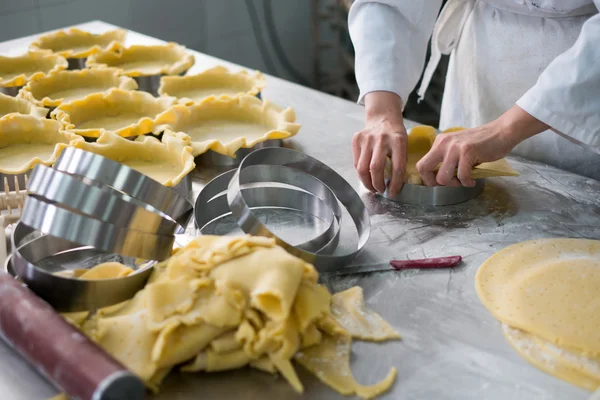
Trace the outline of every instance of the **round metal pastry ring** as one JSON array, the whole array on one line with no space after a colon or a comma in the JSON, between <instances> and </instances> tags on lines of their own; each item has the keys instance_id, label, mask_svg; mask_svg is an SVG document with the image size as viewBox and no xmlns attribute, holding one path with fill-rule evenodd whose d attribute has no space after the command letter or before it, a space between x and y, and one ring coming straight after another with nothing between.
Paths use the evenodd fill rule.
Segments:
<instances>
[{"instance_id":1,"label":"round metal pastry ring","mask_svg":"<svg viewBox=\"0 0 600 400\"><path fill-rule=\"evenodd\" d=\"M90 217L125 228L153 234L172 234L177 230L183 231L185 227L179 226L166 215L155 209L106 185L98 184L93 181L88 183L82 182L84 178L58 171L42 165L37 165L34 169L29 180L28 191L29 195L78 211Z\"/></svg>"},{"instance_id":2,"label":"round metal pastry ring","mask_svg":"<svg viewBox=\"0 0 600 400\"><path fill-rule=\"evenodd\" d=\"M256 145L250 148L241 148L236 151L234 157L221 154L211 150L199 155L195 159L196 163L203 166L228 167L235 167L239 165L241 161L249 154L254 151L262 148L273 147L282 147L283 143L283 139L270 139L256 144Z\"/></svg>"},{"instance_id":3,"label":"round metal pastry ring","mask_svg":"<svg viewBox=\"0 0 600 400\"><path fill-rule=\"evenodd\" d=\"M128 229L92 218L45 202L30 195L26 200L21 217L21 222L32 228L37 229L46 234L58 237L85 246L92 246L99 250L147 260L163 261L170 256L175 238L175 235L159 235Z\"/></svg>"},{"instance_id":4,"label":"round metal pastry ring","mask_svg":"<svg viewBox=\"0 0 600 400\"><path fill-rule=\"evenodd\" d=\"M93 310L122 302L129 299L144 286L146 281L152 272L155 262L150 261L130 275L119 278L96 280L85 280L57 275L37 265L41 261L51 256L70 251L86 249L77 244L60 238L47 235L42 235L21 244L19 240L36 231L20 223L15 228L13 236L14 251L5 267L26 284L29 288L59 311L66 312Z\"/></svg>"},{"instance_id":5,"label":"round metal pastry ring","mask_svg":"<svg viewBox=\"0 0 600 400\"><path fill-rule=\"evenodd\" d=\"M0 87L0 93L2 93L9 96L16 97L23 86L10 86L8 87Z\"/></svg>"},{"instance_id":6,"label":"round metal pastry ring","mask_svg":"<svg viewBox=\"0 0 600 400\"><path fill-rule=\"evenodd\" d=\"M283 148L266 148L254 152L247 156L241 163L230 182L227 196L230 208L240 227L247 233L275 238L277 242L289 252L311 263L321 272L333 272L345 266L354 259L367 242L370 234L370 222L367 210L359 195L352 186L333 170L323 163L303 153L294 150ZM249 209L240 187L246 183L245 168L254 165L285 166L302 171L315 177L327 185L349 213L356 227L358 234L358 245L357 250L341 255L317 254L300 249L289 244L270 231Z\"/></svg>"},{"instance_id":7,"label":"round metal pastry ring","mask_svg":"<svg viewBox=\"0 0 600 400\"><path fill-rule=\"evenodd\" d=\"M63 151L53 166L55 170L81 176L106 185L129 196L149 205L167 215L182 226L187 226L193 205L175 190L165 186L133 169L122 164L96 154L69 147Z\"/></svg>"},{"instance_id":8,"label":"round metal pastry ring","mask_svg":"<svg viewBox=\"0 0 600 400\"><path fill-rule=\"evenodd\" d=\"M485 179L477 179L475 187L454 187L438 186L432 187L421 185L409 184L405 184L400 191L395 197L389 196L387 191L380 195L394 202L420 205L435 206L439 206L457 204L465 202L475 197L481 193L485 184Z\"/></svg>"},{"instance_id":9,"label":"round metal pastry ring","mask_svg":"<svg viewBox=\"0 0 600 400\"><path fill-rule=\"evenodd\" d=\"M278 167L259 165L250 167L248 172L253 174L250 180L254 183L279 183L288 184L293 181L295 188L283 187L246 187L241 189L250 208L275 208L293 210L312 215L325 223L327 228L312 239L294 246L302 249L321 253L334 251L338 241L342 214L337 200L329 188L317 179L300 171L285 167ZM216 177L205 186L196 199L195 212L195 220L197 228L201 231L213 221L231 213L226 195L229 183L236 170L231 170Z\"/></svg>"}]
</instances>

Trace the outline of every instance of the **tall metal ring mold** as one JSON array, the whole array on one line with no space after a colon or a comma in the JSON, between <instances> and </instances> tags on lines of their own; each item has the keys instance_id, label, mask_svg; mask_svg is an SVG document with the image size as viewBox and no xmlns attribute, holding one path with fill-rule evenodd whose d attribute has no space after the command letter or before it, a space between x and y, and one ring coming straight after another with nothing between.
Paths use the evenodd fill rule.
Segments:
<instances>
[{"instance_id":1,"label":"tall metal ring mold","mask_svg":"<svg viewBox=\"0 0 600 400\"><path fill-rule=\"evenodd\" d=\"M130 275L120 278L97 280L84 280L56 275L44 269L39 266L40 261L53 255L82 247L77 244L60 238L47 235L43 235L16 247L9 261L14 272L31 290L61 312L88 311L122 302L133 297L137 291L143 288L153 269L154 263L150 262ZM19 230L27 232L33 231L19 223L15 229L15 234L19 235Z\"/></svg>"},{"instance_id":2,"label":"tall metal ring mold","mask_svg":"<svg viewBox=\"0 0 600 400\"><path fill-rule=\"evenodd\" d=\"M381 196L395 202L419 205L438 206L458 204L465 202L475 197L481 193L485 185L485 179L477 179L474 187L466 187L462 186L458 187L438 186L433 187L421 185L405 184L398 195L393 197L388 194L387 189Z\"/></svg>"},{"instance_id":3,"label":"tall metal ring mold","mask_svg":"<svg viewBox=\"0 0 600 400\"><path fill-rule=\"evenodd\" d=\"M33 196L29 196L26 200L20 221L31 228L37 229L46 234L58 237L85 246L92 246L102 251L150 260L162 261L170 256L175 238L174 235L156 235L124 228L89 217L60 207L56 205L47 203Z\"/></svg>"},{"instance_id":4,"label":"tall metal ring mold","mask_svg":"<svg viewBox=\"0 0 600 400\"><path fill-rule=\"evenodd\" d=\"M23 86L23 85L19 86L16 86L0 87L0 93L2 93L9 96L16 97Z\"/></svg>"},{"instance_id":5,"label":"tall metal ring mold","mask_svg":"<svg viewBox=\"0 0 600 400\"><path fill-rule=\"evenodd\" d=\"M156 97L159 97L158 91L162 77L166 75L163 74L157 74L153 75L148 75L134 76L133 78L138 85L138 90L147 92L151 94ZM187 70L179 74L180 76L184 76L187 72Z\"/></svg>"},{"instance_id":6,"label":"tall metal ring mold","mask_svg":"<svg viewBox=\"0 0 600 400\"><path fill-rule=\"evenodd\" d=\"M52 203L59 204L63 207L75 210L90 217L125 228L152 234L173 234L177 231L184 231L186 226L180 226L166 215L140 201L114 189L106 185L98 184L94 181L84 182L82 177L65 173L42 165L38 165L34 168L29 181L28 194Z\"/></svg>"},{"instance_id":7,"label":"tall metal ring mold","mask_svg":"<svg viewBox=\"0 0 600 400\"><path fill-rule=\"evenodd\" d=\"M341 209L334 195L324 184L313 177L296 170L284 167L275 168L271 166L254 166L252 172L266 183L284 183L289 184L289 178L296 178L294 188L286 187L252 187L242 188L250 208L276 208L293 210L312 215L325 223L327 228L311 239L295 246L308 251L323 252L329 252L334 251L338 241L341 222ZM196 200L194 216L197 228L201 231L212 222L231 213L227 200L226 193L230 181L235 171L232 170L219 175L208 183L199 194Z\"/></svg>"},{"instance_id":8,"label":"tall metal ring mold","mask_svg":"<svg viewBox=\"0 0 600 400\"><path fill-rule=\"evenodd\" d=\"M238 221L238 225L247 233L274 238L277 242L289 252L311 263L321 272L334 272L350 263L362 249L367 242L370 234L370 220L366 207L358 194L347 181L346 181L332 169L323 163L303 153L294 150L283 148L268 148L258 150L248 155L241 163L230 182L228 192L228 200L231 211ZM274 234L255 216L249 208L240 187L246 183L245 168L251 165L274 165L285 166L299 170L314 176L328 186L349 213L356 227L358 235L358 243L357 250L341 255L318 254L300 249L291 245Z\"/></svg>"},{"instance_id":9,"label":"tall metal ring mold","mask_svg":"<svg viewBox=\"0 0 600 400\"><path fill-rule=\"evenodd\" d=\"M96 154L73 148L66 148L61 154L53 166L56 170L81 176L109 186L149 205L169 216L181 225L186 226L192 213L193 204L175 190L165 186L133 169L122 164Z\"/></svg>"},{"instance_id":10,"label":"tall metal ring mold","mask_svg":"<svg viewBox=\"0 0 600 400\"><path fill-rule=\"evenodd\" d=\"M86 65L87 57L82 57L78 58L67 58L68 66L68 70L78 70L85 69Z\"/></svg>"}]
</instances>

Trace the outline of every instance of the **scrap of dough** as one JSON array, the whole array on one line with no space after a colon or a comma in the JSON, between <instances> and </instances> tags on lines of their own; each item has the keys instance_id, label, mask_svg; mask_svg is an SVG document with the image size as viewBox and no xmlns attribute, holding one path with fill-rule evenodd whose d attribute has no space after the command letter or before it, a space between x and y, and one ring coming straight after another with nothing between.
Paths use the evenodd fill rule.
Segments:
<instances>
[{"instance_id":1,"label":"scrap of dough","mask_svg":"<svg viewBox=\"0 0 600 400\"><path fill-rule=\"evenodd\" d=\"M414 126L408 133L407 150L407 161L404 182L408 184L422 185L423 181L416 167L418 162L432 147L436 137L436 130L432 126ZM519 173L515 171L505 159L501 159L493 162L483 163L472 168L472 179L478 179L501 176L519 176ZM386 178L391 177L392 171L392 167L390 159L388 157L385 168L385 174ZM465 129L460 127L456 127L445 130L441 134L459 131Z\"/></svg>"},{"instance_id":2,"label":"scrap of dough","mask_svg":"<svg viewBox=\"0 0 600 400\"><path fill-rule=\"evenodd\" d=\"M496 318L509 325L533 334L553 343L575 349L589 355L596 356L600 355L600 298L598 294L600 290L600 241L583 239L540 239L521 243L505 248L488 259L478 270L475 279L476 290L483 304Z\"/></svg>"},{"instance_id":3,"label":"scrap of dough","mask_svg":"<svg viewBox=\"0 0 600 400\"><path fill-rule=\"evenodd\" d=\"M80 324L80 329L145 382L148 387L155 390L171 369L183 364L182 371L223 371L248 366L270 373L280 373L298 393L304 390L292 363L295 358L324 382L341 393L371 398L389 389L395 378L395 369L381 382L372 386L362 386L354 381L349 364L352 337L332 317L330 307L331 295L325 287L318 284L318 274L312 265L287 253L271 239L250 236L234 237L201 236L192 241L169 259L157 265L145 288L138 292L133 299L116 306L100 310L96 315ZM384 321L368 309L365 332L379 332ZM352 292L360 310L364 308L361 291Z\"/></svg>"},{"instance_id":4,"label":"scrap of dough","mask_svg":"<svg viewBox=\"0 0 600 400\"><path fill-rule=\"evenodd\" d=\"M283 109L267 100L263 101L253 96L243 94L237 97L222 96L218 97L211 96L198 103L188 106L180 104L173 107L159 117L157 130L166 131L183 132L190 136L194 157L211 150L232 157L238 149L252 147L261 142L273 139L285 139L296 135L300 128L299 124L295 123L296 117L295 112L290 108Z\"/></svg>"},{"instance_id":5,"label":"scrap of dough","mask_svg":"<svg viewBox=\"0 0 600 400\"><path fill-rule=\"evenodd\" d=\"M378 314L366 306L361 287L356 286L345 291L334 294L331 303L331 314L344 329L349 332L352 337L361 340L378 341L382 341L401 338L400 334L391 326Z\"/></svg>"},{"instance_id":6,"label":"scrap of dough","mask_svg":"<svg viewBox=\"0 0 600 400\"><path fill-rule=\"evenodd\" d=\"M101 264L95 266L79 276L79 279L91 280L114 279L124 277L134 272L133 269L122 264L117 262L109 262Z\"/></svg>"},{"instance_id":7,"label":"scrap of dough","mask_svg":"<svg viewBox=\"0 0 600 400\"><path fill-rule=\"evenodd\" d=\"M91 68L98 68L115 67L121 69L125 75L132 77L156 75L178 75L185 72L195 64L195 58L191 53L187 52L185 47L173 42L161 45L135 45L124 48L120 48L118 52L108 50L98 52L90 56L86 62L86 67Z\"/></svg>"},{"instance_id":8,"label":"scrap of dough","mask_svg":"<svg viewBox=\"0 0 600 400\"><path fill-rule=\"evenodd\" d=\"M113 133L105 132L94 142L81 141L72 145L74 147L100 155L128 166L166 186L175 186L189 173L195 168L194 158L186 136L181 134L171 133L164 133L161 140L150 136L141 136L132 141L121 137Z\"/></svg>"},{"instance_id":9,"label":"scrap of dough","mask_svg":"<svg viewBox=\"0 0 600 400\"><path fill-rule=\"evenodd\" d=\"M600 366L600 362L597 360L586 359L573 353L568 353L561 349L556 349L560 352L551 351L543 344L552 345L539 339L533 335L518 329L503 325L503 332L509 343L525 358L533 365L548 373L573 384L588 390L595 390L600 387L600 378L594 376Z\"/></svg>"},{"instance_id":10,"label":"scrap of dough","mask_svg":"<svg viewBox=\"0 0 600 400\"><path fill-rule=\"evenodd\" d=\"M170 96L177 97L179 103L189 105L200 101L207 97L214 96L218 97L222 95L233 96L245 95L255 96L265 87L266 81L263 75L257 71L252 75L244 70L235 73L222 66L218 66L204 71L196 75L174 76L166 76L162 77L158 93L162 96Z\"/></svg>"},{"instance_id":11,"label":"scrap of dough","mask_svg":"<svg viewBox=\"0 0 600 400\"><path fill-rule=\"evenodd\" d=\"M66 130L79 135L92 138L97 138L107 131L123 137L130 137L154 133L158 134L163 131L157 131L156 122L160 115L166 112L175 102L175 98L169 97L154 98L151 94L140 91L123 90L118 88L113 88L104 92L91 94L81 99L62 104L51 113L52 117L60 122Z\"/></svg>"}]
</instances>

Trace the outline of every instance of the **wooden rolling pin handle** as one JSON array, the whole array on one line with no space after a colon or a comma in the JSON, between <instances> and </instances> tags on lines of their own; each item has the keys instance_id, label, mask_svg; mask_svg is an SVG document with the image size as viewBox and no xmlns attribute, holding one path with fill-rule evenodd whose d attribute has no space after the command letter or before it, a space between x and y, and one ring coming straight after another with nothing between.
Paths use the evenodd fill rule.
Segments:
<instances>
[{"instance_id":1,"label":"wooden rolling pin handle","mask_svg":"<svg viewBox=\"0 0 600 400\"><path fill-rule=\"evenodd\" d=\"M6 273L0 273L0 335L36 368L41 373L73 399L94 400L136 400L145 398L145 389L142 381L68 323L49 305L32 292Z\"/></svg>"}]
</instances>

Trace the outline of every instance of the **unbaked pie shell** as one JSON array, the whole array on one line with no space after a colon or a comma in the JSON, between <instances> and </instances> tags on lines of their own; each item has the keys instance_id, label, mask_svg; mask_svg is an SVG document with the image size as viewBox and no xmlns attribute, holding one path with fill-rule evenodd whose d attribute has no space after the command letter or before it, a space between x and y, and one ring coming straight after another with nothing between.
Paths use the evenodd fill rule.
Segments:
<instances>
[{"instance_id":1,"label":"unbaked pie shell","mask_svg":"<svg viewBox=\"0 0 600 400\"><path fill-rule=\"evenodd\" d=\"M122 75L120 70L113 68L108 68L104 69L67 70L51 74L29 82L21 90L18 96L38 105L44 107L57 107L64 103L82 99L91 94L96 93L103 92L112 88L118 88L124 90L135 90L138 86L134 79Z\"/></svg>"},{"instance_id":2,"label":"unbaked pie shell","mask_svg":"<svg viewBox=\"0 0 600 400\"><path fill-rule=\"evenodd\" d=\"M244 70L237 72L232 72L222 66L218 66L195 75L179 76L166 76L161 78L161 84L158 90L159 95L173 96L177 97L179 102L183 104L191 104L202 100L207 97L224 95L233 96L237 96L245 94L253 96L257 95L266 85L266 81L263 74L257 71L252 75Z\"/></svg>"},{"instance_id":3,"label":"unbaked pie shell","mask_svg":"<svg viewBox=\"0 0 600 400\"><path fill-rule=\"evenodd\" d=\"M95 34L75 28L57 31L42 35L30 45L30 49L35 50L48 50L67 58L84 58L100 51L114 51L120 48L125 40L127 34L127 30L119 29L112 30L101 34Z\"/></svg>"},{"instance_id":4,"label":"unbaked pie shell","mask_svg":"<svg viewBox=\"0 0 600 400\"><path fill-rule=\"evenodd\" d=\"M61 124L54 120L37 118L33 116L14 113L0 118L0 173L9 174L21 174L28 171L38 164L43 164L49 166L54 163L64 148L69 145L84 140L80 137L62 130Z\"/></svg>"},{"instance_id":5,"label":"unbaked pie shell","mask_svg":"<svg viewBox=\"0 0 600 400\"><path fill-rule=\"evenodd\" d=\"M49 111L47 108L39 107L25 99L16 97L10 96L0 93L0 117L4 117L8 114L14 113L31 115L38 118L45 118Z\"/></svg>"},{"instance_id":6,"label":"unbaked pie shell","mask_svg":"<svg viewBox=\"0 0 600 400\"><path fill-rule=\"evenodd\" d=\"M135 45L121 49L118 53L107 51L99 52L89 57L85 65L90 68L105 67L115 67L121 69L125 75L133 77L157 75L177 75L185 72L194 64L195 60L194 56L186 51L185 47L172 42L164 45L155 45L151 46Z\"/></svg>"},{"instance_id":7,"label":"unbaked pie shell","mask_svg":"<svg viewBox=\"0 0 600 400\"><path fill-rule=\"evenodd\" d=\"M97 141L93 143L82 141L73 144L74 147L97 154L122 163L144 174L166 186L175 186L189 173L195 168L194 158L192 154L192 149L188 144L188 139L185 135L178 133L165 133L161 141L151 136L141 136L132 141L109 132L106 132L99 137Z\"/></svg>"},{"instance_id":8,"label":"unbaked pie shell","mask_svg":"<svg viewBox=\"0 0 600 400\"><path fill-rule=\"evenodd\" d=\"M52 117L61 122L64 128L76 134L90 138L96 138L107 132L113 133L123 137L137 136L155 132L157 118L174 104L176 99L171 97L154 97L146 92L136 91L126 91L119 89L112 89L106 92L92 94L82 99L62 104L51 113Z\"/></svg>"},{"instance_id":9,"label":"unbaked pie shell","mask_svg":"<svg viewBox=\"0 0 600 400\"><path fill-rule=\"evenodd\" d=\"M31 51L27 53L19 56L0 56L0 87L6 87L23 86L29 81L43 76L47 74L66 69L69 66L67 60L62 56L48 52L35 52Z\"/></svg>"},{"instance_id":10,"label":"unbaked pie shell","mask_svg":"<svg viewBox=\"0 0 600 400\"><path fill-rule=\"evenodd\" d=\"M236 97L223 96L217 97L211 96L196 104L190 105L176 105L157 118L158 130L181 132L189 134L194 156L200 155L209 150L225 155L233 157L239 148L250 148L261 142L274 139L285 139L296 135L301 126L295 122L296 116L292 108L283 109L267 100L263 101L253 96L244 95ZM228 140L223 139L225 134L230 135ZM234 128L227 130L230 125ZM255 135L250 135L253 130Z\"/></svg>"}]
</instances>

